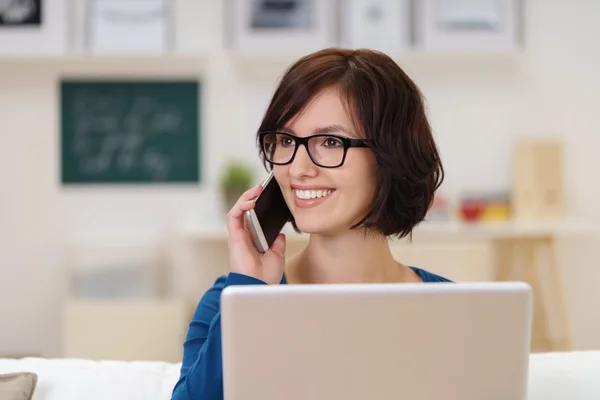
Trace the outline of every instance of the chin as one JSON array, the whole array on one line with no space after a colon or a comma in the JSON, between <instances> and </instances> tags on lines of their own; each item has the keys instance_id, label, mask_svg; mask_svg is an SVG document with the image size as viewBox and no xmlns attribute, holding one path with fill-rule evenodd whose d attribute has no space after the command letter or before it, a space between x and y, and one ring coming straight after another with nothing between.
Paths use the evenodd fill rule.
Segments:
<instances>
[{"instance_id":1,"label":"chin","mask_svg":"<svg viewBox=\"0 0 600 400\"><path fill-rule=\"evenodd\" d=\"M307 234L311 234L330 235L345 229L340 228L339 224L334 224L329 221L323 218L314 218L300 217L295 219L296 225L301 232Z\"/></svg>"}]
</instances>

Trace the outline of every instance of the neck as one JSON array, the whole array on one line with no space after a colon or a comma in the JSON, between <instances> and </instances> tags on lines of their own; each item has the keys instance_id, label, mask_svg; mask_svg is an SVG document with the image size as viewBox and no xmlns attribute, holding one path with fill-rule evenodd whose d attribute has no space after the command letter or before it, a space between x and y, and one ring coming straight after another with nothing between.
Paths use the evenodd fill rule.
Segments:
<instances>
[{"instance_id":1,"label":"neck","mask_svg":"<svg viewBox=\"0 0 600 400\"><path fill-rule=\"evenodd\" d=\"M414 280L414 273L397 262L392 255L387 238L381 235L370 234L366 235L362 230L351 230L339 235L311 235L308 246L294 260L291 274L296 282L309 283L372 283L409 281Z\"/></svg>"}]
</instances>

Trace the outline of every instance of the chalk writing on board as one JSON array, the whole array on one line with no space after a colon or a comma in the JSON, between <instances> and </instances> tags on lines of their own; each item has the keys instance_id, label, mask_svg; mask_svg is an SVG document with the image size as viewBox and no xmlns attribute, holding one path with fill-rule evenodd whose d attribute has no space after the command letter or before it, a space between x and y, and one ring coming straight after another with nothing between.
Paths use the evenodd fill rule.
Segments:
<instances>
[{"instance_id":1,"label":"chalk writing on board","mask_svg":"<svg viewBox=\"0 0 600 400\"><path fill-rule=\"evenodd\" d=\"M131 102L121 101L113 96L107 97L87 94L85 88L75 93L72 106L75 125L72 152L79 160L79 169L89 175L102 174L110 170L115 170L124 174L137 170L142 170L155 180L163 180L170 174L172 167L169 155L162 152L159 148L151 146L148 142L167 140L181 133L182 123L182 116L176 108L161 103L155 99L143 96L137 97Z\"/></svg>"},{"instance_id":2,"label":"chalk writing on board","mask_svg":"<svg viewBox=\"0 0 600 400\"><path fill-rule=\"evenodd\" d=\"M61 86L61 148L62 182L66 184L145 183L198 183L200 179L199 145L200 107L200 83L194 80L184 81L97 81L62 81Z\"/></svg>"}]
</instances>

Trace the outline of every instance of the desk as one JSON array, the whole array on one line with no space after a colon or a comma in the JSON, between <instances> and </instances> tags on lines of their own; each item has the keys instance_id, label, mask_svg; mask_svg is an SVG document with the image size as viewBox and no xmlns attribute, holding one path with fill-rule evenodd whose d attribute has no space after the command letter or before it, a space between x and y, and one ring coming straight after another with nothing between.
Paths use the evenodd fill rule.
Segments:
<instances>
[{"instance_id":1,"label":"desk","mask_svg":"<svg viewBox=\"0 0 600 400\"><path fill-rule=\"evenodd\" d=\"M514 221L502 223L478 224L467 224L455 222L444 224L432 224L416 234L431 237L440 235L487 238L492 246L495 259L495 281L522 280L530 284L534 293L532 339L532 351L568 351L573 350L571 326L569 319L560 268L557 258L556 239L560 237L593 234L597 231L581 221L569 220L550 220L546 221ZM555 319L555 332L552 331L550 320Z\"/></svg>"},{"instance_id":2,"label":"desk","mask_svg":"<svg viewBox=\"0 0 600 400\"><path fill-rule=\"evenodd\" d=\"M494 280L502 281L511 280L521 280L531 285L534 293L534 316L532 336L532 351L567 351L572 349L572 336L563 287L562 278L557 259L556 248L556 238L596 234L597 231L581 221L564 219L539 222L535 221L523 221L467 224L458 221L442 222L427 222L422 224L413 231L413 243L436 241L447 244L469 241L486 241L491 247L494 266ZM220 244L226 246L227 236L226 227L202 228L187 226L183 231L185 236L196 242ZM306 245L309 236L287 230L288 249L293 252ZM407 241L389 240L392 247Z\"/></svg>"}]
</instances>

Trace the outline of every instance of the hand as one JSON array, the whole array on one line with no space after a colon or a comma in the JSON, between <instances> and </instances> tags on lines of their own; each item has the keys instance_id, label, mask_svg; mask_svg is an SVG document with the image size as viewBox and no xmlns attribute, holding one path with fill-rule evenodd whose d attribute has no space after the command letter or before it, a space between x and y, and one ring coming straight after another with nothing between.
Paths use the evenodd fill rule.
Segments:
<instances>
[{"instance_id":1,"label":"hand","mask_svg":"<svg viewBox=\"0 0 600 400\"><path fill-rule=\"evenodd\" d=\"M270 249L264 253L259 252L254 243L250 232L245 228L244 219L244 212L253 208L255 203L254 200L263 190L261 183L244 193L230 211L227 215L228 241L230 264L230 271L247 275L258 279L270 284L279 284L283 276L285 261L285 251L286 243L284 234L279 234Z\"/></svg>"}]
</instances>

